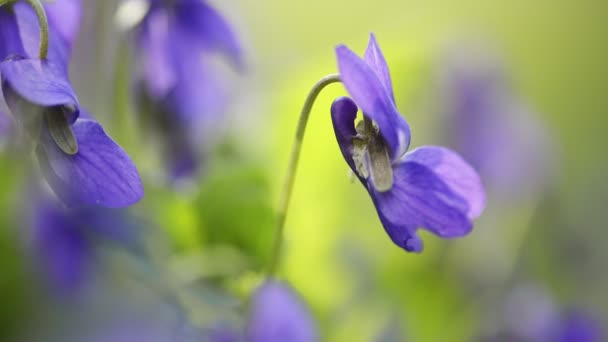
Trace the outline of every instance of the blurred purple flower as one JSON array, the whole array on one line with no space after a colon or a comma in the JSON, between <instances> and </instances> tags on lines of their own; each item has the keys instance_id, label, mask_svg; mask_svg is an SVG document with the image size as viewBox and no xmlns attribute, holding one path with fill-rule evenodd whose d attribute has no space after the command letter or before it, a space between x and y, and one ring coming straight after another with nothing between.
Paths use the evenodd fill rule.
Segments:
<instances>
[{"instance_id":1,"label":"blurred purple flower","mask_svg":"<svg viewBox=\"0 0 608 342\"><path fill-rule=\"evenodd\" d=\"M170 152L166 153L168 168L174 179L195 174L198 164L197 147L201 138L211 135L216 128L227 103L227 90L220 73L211 64L211 55L219 52L225 55L237 69L243 69L243 63L241 47L230 26L221 15L205 1L195 0L177 0L173 1L151 0L149 10L137 29L138 62L143 64L143 84L146 98L153 103L162 126L166 133Z\"/></svg>"},{"instance_id":2,"label":"blurred purple flower","mask_svg":"<svg viewBox=\"0 0 608 342\"><path fill-rule=\"evenodd\" d=\"M252 342L281 342L285 341L298 342L311 342L319 340L316 324L304 304L296 295L291 288L280 282L273 280L269 280L257 289L252 299L249 320L246 332L246 340Z\"/></svg>"},{"instance_id":3,"label":"blurred purple flower","mask_svg":"<svg viewBox=\"0 0 608 342\"><path fill-rule=\"evenodd\" d=\"M363 60L344 45L337 47L336 52L341 79L352 98L344 97L336 99L331 108L332 120L337 140L345 160L370 194L386 231L395 244L410 252L420 252L423 248L422 241L417 234L417 229L422 227L443 238L452 238L466 235L472 230L472 220L480 215L485 205L485 193L477 173L459 155L444 147L424 146L406 154L410 141L410 128L396 108L388 66L372 34ZM361 108L365 120L356 126L357 106Z\"/></svg>"},{"instance_id":4,"label":"blurred purple flower","mask_svg":"<svg viewBox=\"0 0 608 342\"><path fill-rule=\"evenodd\" d=\"M441 114L448 121L443 125L450 128L445 135L449 139L448 144L464 156L481 175L487 185L498 188L504 194L533 190L547 182L550 169L549 165L552 156L549 138L543 128L509 84L497 58L483 53L471 53L472 49L463 49L460 54L450 53L446 61L442 63L439 75L439 89L438 98L443 100Z\"/></svg>"},{"instance_id":5,"label":"blurred purple flower","mask_svg":"<svg viewBox=\"0 0 608 342\"><path fill-rule=\"evenodd\" d=\"M115 209L95 208L82 208L72 209L64 206L54 198L40 191L32 197L29 215L31 219L32 233L32 248L44 276L53 289L60 293L69 294L82 288L90 277L94 251L94 239L104 239L122 244L126 248L133 250L138 249L137 241L137 225L123 212Z\"/></svg>"},{"instance_id":6,"label":"blurred purple flower","mask_svg":"<svg viewBox=\"0 0 608 342\"><path fill-rule=\"evenodd\" d=\"M55 31L52 19L48 59L42 60L29 57L33 54L27 48L38 34L38 21L32 20L33 12L24 4L18 3L10 7L5 5L0 8L0 32L3 37L11 37L5 43L0 41L0 52L10 55L0 63L0 71L4 98L14 118L34 142L38 142L37 155L48 182L55 192L69 205L117 207L123 207L137 202L143 195L143 188L136 168L125 152L112 139L107 136L102 127L83 111L83 118L79 118L81 112L76 95L67 77L67 70L70 39L74 39L76 25L69 24L73 18L68 18L59 32ZM55 136L51 137L50 122L57 120L63 121L70 125L73 135L78 146L70 146L71 152L59 146ZM65 0L57 3L57 6L70 1Z\"/></svg>"},{"instance_id":7,"label":"blurred purple flower","mask_svg":"<svg viewBox=\"0 0 608 342\"><path fill-rule=\"evenodd\" d=\"M601 324L596 320L584 312L572 310L562 315L557 327L555 327L554 337L553 341L564 342L598 342L603 341L602 330Z\"/></svg>"},{"instance_id":8,"label":"blurred purple flower","mask_svg":"<svg viewBox=\"0 0 608 342\"><path fill-rule=\"evenodd\" d=\"M205 333L205 337L204 341L213 342L244 342L242 332L235 328L225 325L219 325L210 329Z\"/></svg>"},{"instance_id":9,"label":"blurred purple flower","mask_svg":"<svg viewBox=\"0 0 608 342\"><path fill-rule=\"evenodd\" d=\"M526 285L520 285L513 290L505 304L505 328L504 335L512 336L511 340L538 342L550 341L555 342L597 342L602 341L602 327L594 317L587 312L580 310L568 310L564 311L558 308L548 293L534 286Z\"/></svg>"}]
</instances>

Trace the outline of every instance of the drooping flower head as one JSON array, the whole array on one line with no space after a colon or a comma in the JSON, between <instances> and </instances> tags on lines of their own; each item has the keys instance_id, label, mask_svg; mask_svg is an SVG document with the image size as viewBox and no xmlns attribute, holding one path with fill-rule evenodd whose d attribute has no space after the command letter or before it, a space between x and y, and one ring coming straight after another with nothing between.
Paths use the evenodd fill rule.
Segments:
<instances>
[{"instance_id":1,"label":"drooping flower head","mask_svg":"<svg viewBox=\"0 0 608 342\"><path fill-rule=\"evenodd\" d=\"M137 170L128 156L80 106L76 95L68 79L67 72L69 53L78 25L71 22L78 19L79 2L64 0L48 5L50 14L50 21L49 52L45 59L35 58L37 51L31 46L37 46L39 29L35 14L26 4L20 3L0 7L0 30L2 36L11 38L0 42L0 52L4 53L0 68L4 98L15 120L26 134L37 146L36 150L39 162L49 184L61 199L69 205L85 206L123 207L135 203L143 196L143 190ZM69 12L75 15L62 21Z\"/></svg>"},{"instance_id":2,"label":"drooping flower head","mask_svg":"<svg viewBox=\"0 0 608 342\"><path fill-rule=\"evenodd\" d=\"M212 55L219 53L224 55L236 69L243 69L243 59L240 45L231 27L222 16L207 1L191 0L166 1L162 0L149 0L149 10L137 28L136 36L138 63L143 67L141 80L147 100L152 102L155 112L156 120L160 120L166 131L170 152L166 153L170 171L178 177L196 171L198 147L201 143L201 137L211 137L216 131L226 107L228 96L228 90L220 72L212 63Z\"/></svg>"},{"instance_id":3,"label":"drooping flower head","mask_svg":"<svg viewBox=\"0 0 608 342\"><path fill-rule=\"evenodd\" d=\"M363 59L345 46L337 46L336 51L339 71L343 84L352 98L344 97L336 99L331 108L332 120L338 144L347 163L370 194L384 228L395 244L410 252L420 252L423 248L422 241L417 234L417 228L423 228L443 238L462 237L472 230L472 220L480 215L485 205L485 193L477 172L457 154L446 148L434 146L424 146L407 153L411 138L409 125L397 110L388 66L375 38L372 34ZM363 114L363 120L355 125L359 107Z\"/></svg>"},{"instance_id":4,"label":"drooping flower head","mask_svg":"<svg viewBox=\"0 0 608 342\"><path fill-rule=\"evenodd\" d=\"M318 340L318 334L314 320L304 304L288 286L275 280L269 280L257 289L252 299L248 325L246 331L246 340L252 342L280 342L284 341L301 342L313 342Z\"/></svg>"}]
</instances>

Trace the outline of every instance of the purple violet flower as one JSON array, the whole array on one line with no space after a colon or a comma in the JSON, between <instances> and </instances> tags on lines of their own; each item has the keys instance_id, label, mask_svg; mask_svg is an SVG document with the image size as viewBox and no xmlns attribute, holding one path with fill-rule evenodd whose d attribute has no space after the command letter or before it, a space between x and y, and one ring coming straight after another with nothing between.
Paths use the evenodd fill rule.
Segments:
<instances>
[{"instance_id":1,"label":"purple violet flower","mask_svg":"<svg viewBox=\"0 0 608 342\"><path fill-rule=\"evenodd\" d=\"M32 41L38 42L38 22L32 19L33 11L23 3L0 6L0 35L11 38L0 42L0 50L5 58L0 64L0 71L4 98L14 118L37 146L37 156L49 184L60 198L70 206L82 206L124 207L137 202L143 195L143 188L136 168L125 152L104 131L102 127L80 108L76 95L67 77L67 70L70 40L74 38L77 25L70 23L71 17L56 29L53 25L56 20L50 19L50 34L48 59L31 58L32 52L28 52ZM60 131L64 134L72 135L72 139L62 140L66 138L58 135L57 131L51 128L58 123L69 127L69 132ZM55 10L61 10L67 2L73 10L75 2L63 0L47 6L61 6Z\"/></svg>"},{"instance_id":2,"label":"purple violet flower","mask_svg":"<svg viewBox=\"0 0 608 342\"><path fill-rule=\"evenodd\" d=\"M248 325L246 331L246 340L252 342L281 342L285 341L298 342L313 342L319 340L316 324L304 304L296 295L291 288L284 284L274 280L270 280L263 284L253 295Z\"/></svg>"},{"instance_id":3,"label":"purple violet flower","mask_svg":"<svg viewBox=\"0 0 608 342\"><path fill-rule=\"evenodd\" d=\"M505 304L505 328L501 335L511 336L509 340L540 342L597 342L602 341L603 333L601 323L590 312L580 308L571 308L564 310L558 307L549 294L536 286L526 285L520 285L513 290Z\"/></svg>"},{"instance_id":4,"label":"purple violet flower","mask_svg":"<svg viewBox=\"0 0 608 342\"><path fill-rule=\"evenodd\" d=\"M598 342L603 341L601 324L599 322L589 315L581 311L571 310L562 315L561 319L557 327L556 326L552 341L565 342Z\"/></svg>"},{"instance_id":5,"label":"purple violet flower","mask_svg":"<svg viewBox=\"0 0 608 342\"><path fill-rule=\"evenodd\" d=\"M212 136L227 103L227 88L218 72L210 63L210 57L219 52L226 56L236 69L242 69L244 64L240 45L230 26L221 15L205 1L195 0L178 0L172 1L150 0L148 12L137 29L136 41L139 54L138 63L143 63L143 86L146 100L150 102L155 109L155 119L161 123L170 153L165 153L170 172L174 179L194 174L198 166L200 138Z\"/></svg>"},{"instance_id":6,"label":"purple violet flower","mask_svg":"<svg viewBox=\"0 0 608 342\"><path fill-rule=\"evenodd\" d=\"M91 246L83 234L77 221L73 219L66 209L61 207L58 203L47 198L39 198L34 201L31 214L33 235L32 249L36 254L36 259L44 277L51 287L59 292L68 294L82 287L87 278L87 274L91 260Z\"/></svg>"},{"instance_id":7,"label":"purple violet flower","mask_svg":"<svg viewBox=\"0 0 608 342\"><path fill-rule=\"evenodd\" d=\"M370 194L386 231L395 244L410 252L421 252L424 246L417 232L417 228L423 228L443 238L462 237L472 230L472 220L480 215L485 205L485 193L477 172L456 153L446 148L434 146L424 146L407 153L410 142L410 128L396 108L388 66L372 33L363 60L343 44L336 48L338 66L343 84L352 98L344 97L335 100L331 108L332 120L337 140L345 160ZM358 107L362 109L364 120L355 126Z\"/></svg>"},{"instance_id":8,"label":"purple violet flower","mask_svg":"<svg viewBox=\"0 0 608 342\"><path fill-rule=\"evenodd\" d=\"M34 193L29 212L30 222L32 230L32 248L39 263L42 274L54 290L60 293L69 294L82 288L89 279L95 251L95 241L102 239L119 243L136 254L140 248L137 242L138 224L121 210L102 208L67 208L55 198L40 190Z\"/></svg>"}]
</instances>

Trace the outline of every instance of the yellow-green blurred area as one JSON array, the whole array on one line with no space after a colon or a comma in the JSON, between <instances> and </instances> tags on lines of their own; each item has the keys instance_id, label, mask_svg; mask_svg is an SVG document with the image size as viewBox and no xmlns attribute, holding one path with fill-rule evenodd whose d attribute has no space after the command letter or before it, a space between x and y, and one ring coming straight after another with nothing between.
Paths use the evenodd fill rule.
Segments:
<instances>
[{"instance_id":1,"label":"yellow-green blurred area","mask_svg":"<svg viewBox=\"0 0 608 342\"><path fill-rule=\"evenodd\" d=\"M300 294L317 319L323 341L475 341L503 329L510 292L523 286L539 288L559 309L580 308L608 327L608 260L605 204L608 200L607 171L608 81L608 3L601 1L350 1L210 0L233 24L245 47L247 68L241 75L226 69L233 88L226 133L207 156L203 173L194 181L176 186L163 180L160 163L146 134L139 131L129 77L128 53L117 47L125 36L111 25L116 1L85 1L84 25L74 53L71 78L83 105L92 109L112 137L123 146L139 167L147 196L131 210L138 216L145 218L151 269L133 277L145 285L132 285L124 274L139 273L112 250L104 260L112 270L103 272L106 282L134 292L178 291L198 282L224 288L245 307L251 291L261 283L271 255L275 213L301 108L311 87L322 77L337 72L334 47L344 43L362 56L371 31L375 34L390 67L397 106L412 128L412 147L443 144L446 127L435 109L434 84L438 69L447 52L467 48L472 41L480 52L498 56L514 91L549 134L553 162L546 171L550 189L507 199L488 185L488 206L469 236L446 241L422 231L425 249L421 254L408 253L393 244L381 225L368 193L351 174L336 143L329 111L332 100L347 93L341 84L330 85L321 93L311 113L285 227L284 247L278 275ZM0 331L33 329L27 322L41 301L25 250L18 208L27 188L14 186L23 180L19 163L5 155L0 170L0 218L4 227L0 234L0 269ZM209 322L204 304L191 299L196 290L178 294L196 324Z\"/></svg>"}]
</instances>

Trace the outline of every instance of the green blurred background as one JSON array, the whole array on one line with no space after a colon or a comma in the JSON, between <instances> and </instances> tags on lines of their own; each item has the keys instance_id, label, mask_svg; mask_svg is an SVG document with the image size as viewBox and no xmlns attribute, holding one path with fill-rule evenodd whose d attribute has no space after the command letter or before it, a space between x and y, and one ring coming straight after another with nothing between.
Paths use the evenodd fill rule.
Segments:
<instances>
[{"instance_id":1,"label":"green blurred background","mask_svg":"<svg viewBox=\"0 0 608 342\"><path fill-rule=\"evenodd\" d=\"M286 226L286 241L279 277L289 282L310 306L320 325L323 341L374 341L384 334L387 341L470 341L501 328L504 305L513 289L529 285L540 289L559 307L578 307L593 313L603 324L608 324L606 221L605 205L608 199L606 140L608 101L606 90L608 51L608 5L601 1L320 1L212 1L234 25L245 46L248 66L243 76L227 72L234 87L225 138L212 150L200 179L176 189L159 178L159 163L144 135L138 132L138 122L130 95L128 54L111 22L116 1L87 1L84 25L74 56L72 79L83 104L93 110L109 132L135 159L146 185L146 198L132 210L150 223L149 229L163 232L152 244L156 278L168 278L180 290L201 280L209 280L245 302L250 291L260 283L272 244L274 211L282 185L298 115L308 91L319 78L337 71L333 47L342 43L362 54L370 32L374 31L391 69L397 105L412 127L412 147L441 143L442 121L432 109L434 77L444 52L464 41L479 41L491 53L499 53L513 87L551 136L553 158L547 177L555 177L549 194L539 193L507 200L489 190L488 208L468 237L447 242L424 232L425 250L421 255L409 254L394 246L384 231L366 191L351 179L335 140L329 114L331 100L346 93L341 85L331 85L320 95L310 119ZM0 286L0 324L5 331L25 330L39 303L34 297L20 230L19 218L15 216L23 190L19 163L10 156L2 156L1 192ZM194 321L205 321L194 310ZM91 34L97 39L91 48Z\"/></svg>"}]
</instances>

